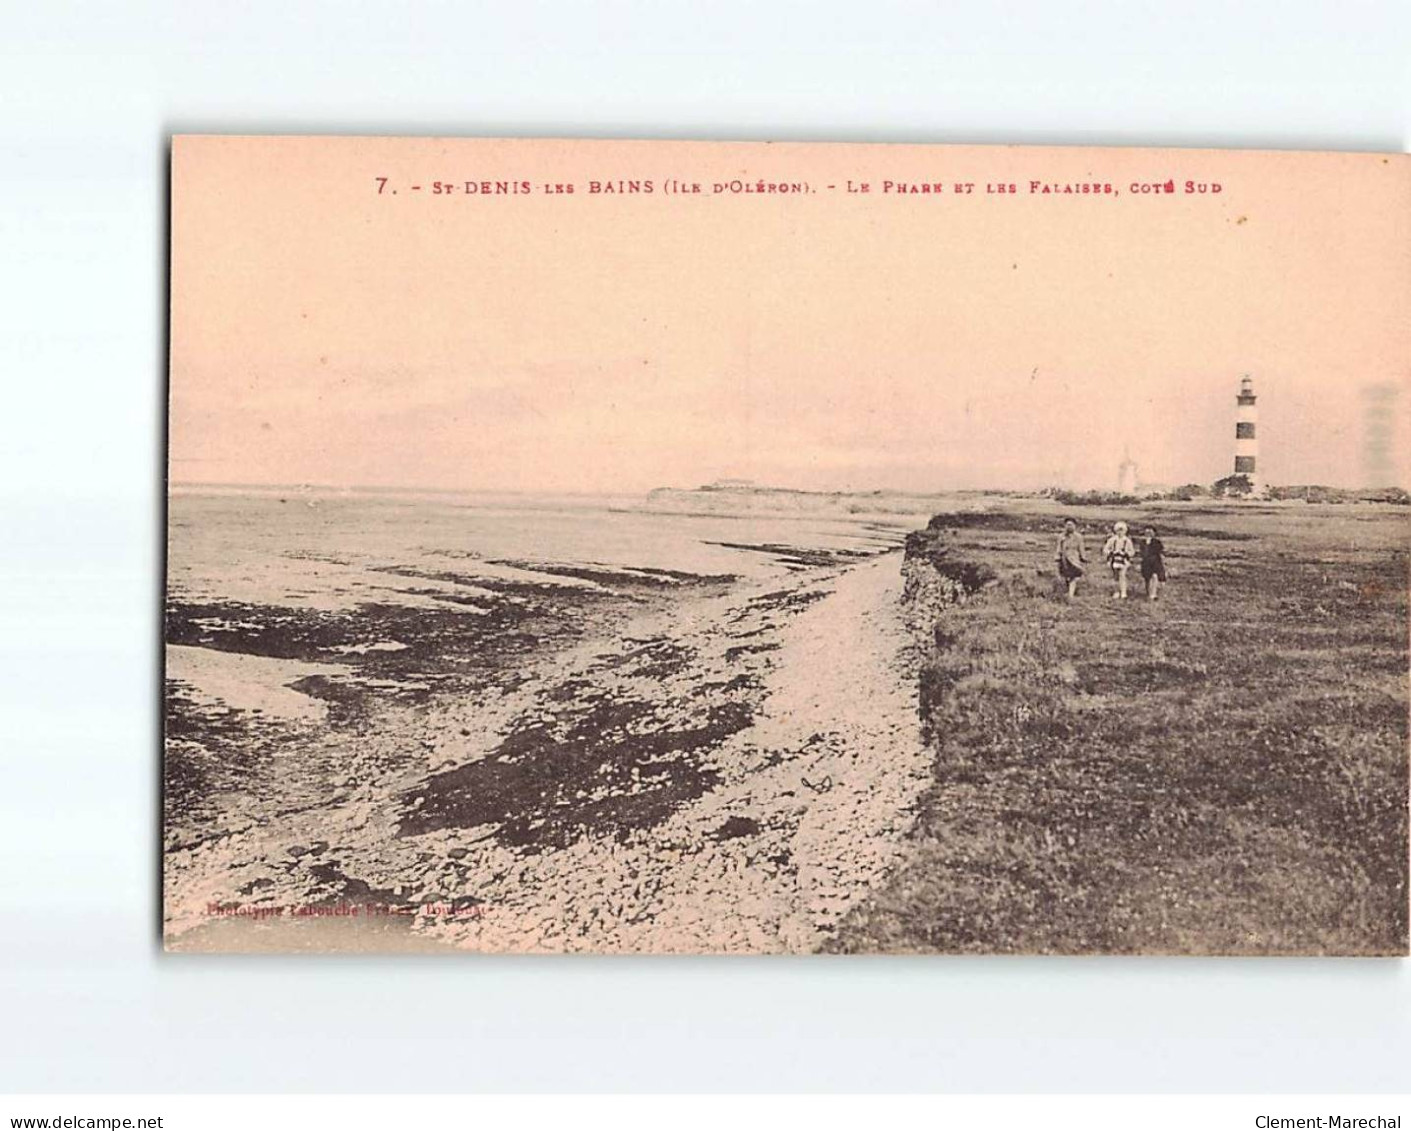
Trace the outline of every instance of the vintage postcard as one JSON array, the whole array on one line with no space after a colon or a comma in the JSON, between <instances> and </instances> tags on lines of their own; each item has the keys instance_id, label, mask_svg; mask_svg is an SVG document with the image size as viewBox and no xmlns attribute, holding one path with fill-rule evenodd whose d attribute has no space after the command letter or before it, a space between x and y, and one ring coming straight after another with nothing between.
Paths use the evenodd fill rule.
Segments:
<instances>
[{"instance_id":1,"label":"vintage postcard","mask_svg":"<svg viewBox=\"0 0 1411 1131\"><path fill-rule=\"evenodd\" d=\"M1403 955L1408 945L1408 376L1411 372L1411 159L1401 155L892 145L184 136L172 141L169 479L163 812L164 940L170 951Z\"/></svg>"}]
</instances>

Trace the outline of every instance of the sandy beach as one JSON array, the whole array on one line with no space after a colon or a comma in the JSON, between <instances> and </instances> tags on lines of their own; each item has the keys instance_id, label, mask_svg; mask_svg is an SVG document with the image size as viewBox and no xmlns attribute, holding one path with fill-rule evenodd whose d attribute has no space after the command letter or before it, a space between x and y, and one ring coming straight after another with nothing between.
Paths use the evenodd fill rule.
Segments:
<instances>
[{"instance_id":1,"label":"sandy beach","mask_svg":"<svg viewBox=\"0 0 1411 1131\"><path fill-rule=\"evenodd\" d=\"M510 547L503 557L432 543L486 516L422 501L308 508L275 499L200 497L191 509L225 507L227 520L258 509L260 530L283 521L279 550L184 545L177 500L168 624L168 728L165 893L167 947L180 950L466 949L502 952L807 952L819 949L893 862L929 765L918 729L914 643L902 620L900 541L910 516L748 516L594 513L581 538L561 511L513 516L513 530L558 524L556 560L534 546ZM357 533L357 553L338 542ZM483 536L501 551L499 529Z\"/></svg>"}]
</instances>

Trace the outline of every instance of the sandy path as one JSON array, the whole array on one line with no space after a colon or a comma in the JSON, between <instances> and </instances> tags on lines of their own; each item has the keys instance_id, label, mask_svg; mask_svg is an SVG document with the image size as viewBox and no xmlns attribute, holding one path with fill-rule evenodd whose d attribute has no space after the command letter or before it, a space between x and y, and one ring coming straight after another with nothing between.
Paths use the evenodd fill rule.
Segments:
<instances>
[{"instance_id":1,"label":"sandy path","mask_svg":"<svg viewBox=\"0 0 1411 1131\"><path fill-rule=\"evenodd\" d=\"M683 949L813 951L823 942L849 907L881 880L909 823L913 804L928 782L930 759L919 739L916 688L899 606L901 579L894 554L839 575L829 598L805 611L782 632L778 665L767 677L764 711L723 756L736 761L738 776L679 817L683 830L716 828L731 815L752 815L763 828L758 840L733 840L702 854L670 885L677 898L639 946L679 943ZM770 864L787 855L787 865Z\"/></svg>"},{"instance_id":2,"label":"sandy path","mask_svg":"<svg viewBox=\"0 0 1411 1131\"><path fill-rule=\"evenodd\" d=\"M582 950L642 952L808 952L821 946L846 911L881 881L911 820L912 805L929 780L930 760L919 739L915 681L899 606L901 579L896 555L889 554L834 576L819 585L828 594L780 628L764 680L765 703L752 726L732 737L712 756L722 783L631 844L588 838L515 870L515 889L502 891L475 923L441 923L430 929L452 942L477 949Z\"/></svg>"}]
</instances>

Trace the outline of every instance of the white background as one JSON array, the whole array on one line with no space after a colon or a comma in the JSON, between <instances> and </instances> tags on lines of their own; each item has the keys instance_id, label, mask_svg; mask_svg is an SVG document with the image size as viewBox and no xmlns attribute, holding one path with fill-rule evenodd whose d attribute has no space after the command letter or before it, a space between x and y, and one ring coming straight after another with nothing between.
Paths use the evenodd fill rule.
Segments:
<instances>
[{"instance_id":1,"label":"white background","mask_svg":"<svg viewBox=\"0 0 1411 1131\"><path fill-rule=\"evenodd\" d=\"M822 1089L1378 1091L1411 1087L1411 967L1396 961L379 959L162 957L158 945L157 708L164 362L165 138L174 131L306 132L1195 145L1404 150L1411 118L1411 5L1392 3L900 3L871 0L801 3L378 3L62 4L0 0L0 461L0 1091L631 1089Z\"/></svg>"}]
</instances>

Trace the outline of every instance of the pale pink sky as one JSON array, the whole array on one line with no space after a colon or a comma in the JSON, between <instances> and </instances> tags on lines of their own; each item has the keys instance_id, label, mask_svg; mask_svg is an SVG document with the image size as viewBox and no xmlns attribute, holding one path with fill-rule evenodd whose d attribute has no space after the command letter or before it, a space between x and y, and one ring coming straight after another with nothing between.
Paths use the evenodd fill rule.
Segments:
<instances>
[{"instance_id":1,"label":"pale pink sky","mask_svg":"<svg viewBox=\"0 0 1411 1131\"><path fill-rule=\"evenodd\" d=\"M1261 473L1269 482L1354 484L1363 480L1366 386L1407 381L1411 352L1411 160L1403 156L840 145L181 137L174 140L171 443L173 481L623 491L740 477L800 488L1111 486L1128 447L1148 482L1208 482L1232 470L1234 396L1241 374L1253 375L1260 398ZM713 195L712 184L738 178L810 183L808 196ZM431 195L433 181L530 180L527 195ZM1220 195L1136 196L1132 181L1220 181ZM1029 194L1030 182L1111 181L1118 196ZM652 179L653 195L587 195L588 180ZM883 194L883 180L945 182L941 196ZM666 195L667 178L701 182L703 195ZM575 183L574 195L546 195L544 182ZM986 183L1013 183L1018 195L986 195ZM974 195L953 195L954 181L975 182ZM847 193L847 181L872 183L868 195Z\"/></svg>"}]
</instances>

